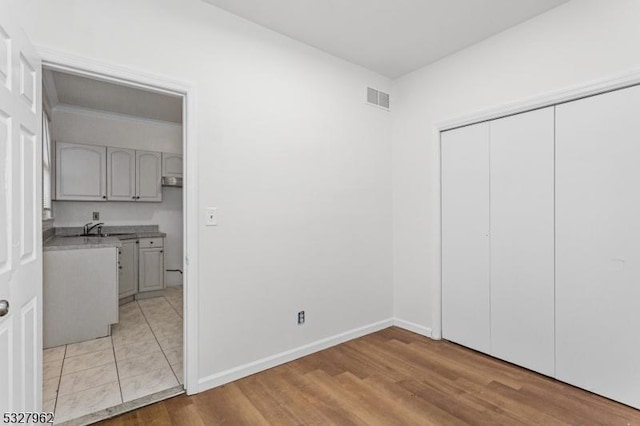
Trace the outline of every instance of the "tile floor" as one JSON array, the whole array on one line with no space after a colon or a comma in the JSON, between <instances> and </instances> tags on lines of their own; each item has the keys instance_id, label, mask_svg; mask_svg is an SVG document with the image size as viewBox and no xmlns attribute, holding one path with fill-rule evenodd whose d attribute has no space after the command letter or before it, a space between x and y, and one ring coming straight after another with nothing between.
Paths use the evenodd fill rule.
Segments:
<instances>
[{"instance_id":1,"label":"tile floor","mask_svg":"<svg viewBox=\"0 0 640 426\"><path fill-rule=\"evenodd\" d=\"M43 407L45 412L54 411L56 424L67 421L170 388L183 383L183 287L168 287L163 297L139 300L120 306L119 323L113 326L111 336L44 350Z\"/></svg>"}]
</instances>

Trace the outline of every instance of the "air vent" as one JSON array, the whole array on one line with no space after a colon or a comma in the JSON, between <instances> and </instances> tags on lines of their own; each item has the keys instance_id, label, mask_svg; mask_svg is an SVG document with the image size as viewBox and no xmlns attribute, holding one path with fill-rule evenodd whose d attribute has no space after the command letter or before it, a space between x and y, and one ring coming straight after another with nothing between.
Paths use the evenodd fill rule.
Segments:
<instances>
[{"instance_id":1,"label":"air vent","mask_svg":"<svg viewBox=\"0 0 640 426\"><path fill-rule=\"evenodd\" d=\"M379 92L375 89L368 87L367 90L367 102L373 104L378 105L378 96Z\"/></svg>"},{"instance_id":2,"label":"air vent","mask_svg":"<svg viewBox=\"0 0 640 426\"><path fill-rule=\"evenodd\" d=\"M373 105L378 106L387 110L389 109L390 105L390 94L375 89L367 86L367 103Z\"/></svg>"}]
</instances>

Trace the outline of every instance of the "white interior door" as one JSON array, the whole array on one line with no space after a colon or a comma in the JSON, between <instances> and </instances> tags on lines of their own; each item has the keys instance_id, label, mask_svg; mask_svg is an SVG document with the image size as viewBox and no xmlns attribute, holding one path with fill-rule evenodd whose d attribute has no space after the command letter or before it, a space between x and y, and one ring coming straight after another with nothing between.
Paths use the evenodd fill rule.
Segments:
<instances>
[{"instance_id":1,"label":"white interior door","mask_svg":"<svg viewBox=\"0 0 640 426\"><path fill-rule=\"evenodd\" d=\"M42 307L41 168L41 69L40 62L21 30L15 26L16 20L9 6L0 2L0 301L0 409L0 413L18 411L40 411L42 402Z\"/></svg>"},{"instance_id":2,"label":"white interior door","mask_svg":"<svg viewBox=\"0 0 640 426\"><path fill-rule=\"evenodd\" d=\"M491 327L492 355L550 376L554 375L555 338L554 329L554 108L550 107L491 121Z\"/></svg>"},{"instance_id":3,"label":"white interior door","mask_svg":"<svg viewBox=\"0 0 640 426\"><path fill-rule=\"evenodd\" d=\"M556 360L557 378L624 403L640 408L640 283L640 119L640 87L637 86L556 106L556 208L556 334Z\"/></svg>"},{"instance_id":4,"label":"white interior door","mask_svg":"<svg viewBox=\"0 0 640 426\"><path fill-rule=\"evenodd\" d=\"M486 353L490 353L490 246L489 229L490 225L489 140L489 126L486 122L444 132L441 136L442 170L442 307L443 337L447 339Z\"/></svg>"}]
</instances>

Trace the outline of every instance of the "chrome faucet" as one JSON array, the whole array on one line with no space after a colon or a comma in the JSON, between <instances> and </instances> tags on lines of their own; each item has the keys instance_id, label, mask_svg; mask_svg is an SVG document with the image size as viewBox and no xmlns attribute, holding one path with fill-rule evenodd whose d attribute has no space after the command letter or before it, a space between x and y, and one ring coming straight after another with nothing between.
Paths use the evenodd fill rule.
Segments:
<instances>
[{"instance_id":1,"label":"chrome faucet","mask_svg":"<svg viewBox=\"0 0 640 426\"><path fill-rule=\"evenodd\" d=\"M97 228L97 233L98 235L102 234L102 225L104 225L104 223L102 223L92 224L92 222L88 222L90 223L85 224L83 230L83 234L86 235L90 234L91 231L95 228Z\"/></svg>"}]
</instances>

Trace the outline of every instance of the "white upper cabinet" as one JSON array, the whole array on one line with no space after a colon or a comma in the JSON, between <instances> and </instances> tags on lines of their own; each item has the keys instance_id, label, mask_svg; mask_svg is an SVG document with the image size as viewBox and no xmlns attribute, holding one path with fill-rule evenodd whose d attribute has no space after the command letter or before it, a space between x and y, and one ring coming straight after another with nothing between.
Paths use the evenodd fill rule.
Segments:
<instances>
[{"instance_id":1,"label":"white upper cabinet","mask_svg":"<svg viewBox=\"0 0 640 426\"><path fill-rule=\"evenodd\" d=\"M66 143L56 143L56 199L74 201L134 201L157 202L162 201L161 183L162 174L162 154L158 152L142 151L135 151L130 149Z\"/></svg>"},{"instance_id":2,"label":"white upper cabinet","mask_svg":"<svg viewBox=\"0 0 640 426\"><path fill-rule=\"evenodd\" d=\"M491 338L492 355L550 376L554 375L554 137L554 108L550 107L490 121L491 223Z\"/></svg>"},{"instance_id":3,"label":"white upper cabinet","mask_svg":"<svg viewBox=\"0 0 640 426\"><path fill-rule=\"evenodd\" d=\"M146 151L135 151L136 161L136 201L162 201L161 181L162 175L162 153Z\"/></svg>"},{"instance_id":4,"label":"white upper cabinet","mask_svg":"<svg viewBox=\"0 0 640 426\"><path fill-rule=\"evenodd\" d=\"M65 143L58 142L56 146L56 200L94 201L104 201L106 197L106 183L107 151L105 147L99 146Z\"/></svg>"},{"instance_id":5,"label":"white upper cabinet","mask_svg":"<svg viewBox=\"0 0 640 426\"><path fill-rule=\"evenodd\" d=\"M183 177L183 159L182 154L168 153L162 153L162 176L167 177Z\"/></svg>"},{"instance_id":6,"label":"white upper cabinet","mask_svg":"<svg viewBox=\"0 0 640 426\"><path fill-rule=\"evenodd\" d=\"M136 200L136 155L134 150L108 147L107 150L107 199L110 201L132 201Z\"/></svg>"},{"instance_id":7,"label":"white upper cabinet","mask_svg":"<svg viewBox=\"0 0 640 426\"><path fill-rule=\"evenodd\" d=\"M489 232L490 228L489 165L489 126L486 122L444 132L441 137L442 165L442 307L443 337L447 339L486 353L490 352L490 243Z\"/></svg>"}]
</instances>

